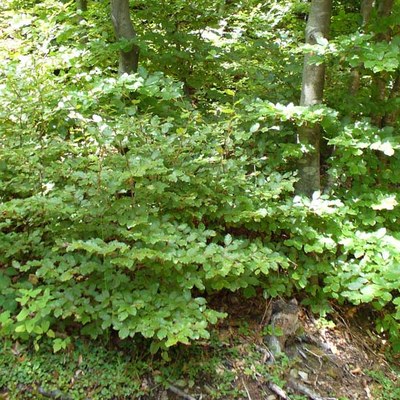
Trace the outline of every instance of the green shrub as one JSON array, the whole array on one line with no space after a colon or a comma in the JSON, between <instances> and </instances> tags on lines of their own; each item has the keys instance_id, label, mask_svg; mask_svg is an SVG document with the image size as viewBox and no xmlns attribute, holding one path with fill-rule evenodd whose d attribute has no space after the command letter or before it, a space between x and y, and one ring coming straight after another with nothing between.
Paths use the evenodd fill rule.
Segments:
<instances>
[{"instance_id":1,"label":"green shrub","mask_svg":"<svg viewBox=\"0 0 400 400\"><path fill-rule=\"evenodd\" d=\"M152 351L208 336L207 326L224 315L207 307L206 294L224 289L243 290L250 296L258 286L264 289L265 296L291 295L299 290L308 294L305 303L322 312L329 311L329 300L370 303L383 312L377 328L390 332L393 343L399 346L399 265L398 194L399 142L394 128L377 129L366 118L352 123L341 115L349 110L318 107L309 109L262 100L253 91L260 86L260 76L254 86L249 83L243 95L221 86L200 95L193 104L183 96L182 84L160 72L140 68L137 75L116 77L112 56L119 46L99 38L99 28L87 27L90 41L83 46L69 5L43 2L26 7L26 13L16 15L11 9L6 12L11 21L1 34L3 62L0 68L0 327L1 335L34 340L36 346L45 335L54 338L55 351L67 347L70 335L78 333L95 338L115 329L122 339L137 334L153 339ZM294 197L295 167L304 150L294 142L298 124L321 123L328 142L336 147L323 177L329 184L331 194L305 199ZM278 87L290 86L299 79L287 70ZM271 70L282 71L279 60L267 64ZM9 37L14 37L17 49L10 45ZM207 95L221 100L207 103ZM277 91L272 98L282 97Z\"/></svg>"}]
</instances>

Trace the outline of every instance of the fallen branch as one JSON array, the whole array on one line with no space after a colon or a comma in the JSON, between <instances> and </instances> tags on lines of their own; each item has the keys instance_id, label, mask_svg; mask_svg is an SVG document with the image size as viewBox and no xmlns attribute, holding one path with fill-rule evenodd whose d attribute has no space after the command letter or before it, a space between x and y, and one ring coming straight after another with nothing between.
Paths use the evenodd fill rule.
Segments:
<instances>
[{"instance_id":1,"label":"fallen branch","mask_svg":"<svg viewBox=\"0 0 400 400\"><path fill-rule=\"evenodd\" d=\"M268 382L267 384L268 388L280 397L285 400L290 400L290 399L284 390L277 385L271 382Z\"/></svg>"},{"instance_id":2,"label":"fallen branch","mask_svg":"<svg viewBox=\"0 0 400 400\"><path fill-rule=\"evenodd\" d=\"M264 379L266 382L267 387L281 398L285 400L290 400L290 399L284 390L277 385L272 382L271 377L270 375L262 375L258 373L256 373L256 376L264 378Z\"/></svg>"},{"instance_id":3,"label":"fallen branch","mask_svg":"<svg viewBox=\"0 0 400 400\"><path fill-rule=\"evenodd\" d=\"M195 398L186 393L180 389L172 385L171 384L168 388L170 391L186 400L196 400Z\"/></svg>"},{"instance_id":4,"label":"fallen branch","mask_svg":"<svg viewBox=\"0 0 400 400\"><path fill-rule=\"evenodd\" d=\"M308 387L298 382L293 379L289 379L288 384L291 388L297 392L298 392L307 396L312 400L338 400L335 398L325 398L320 396L315 392Z\"/></svg>"}]
</instances>

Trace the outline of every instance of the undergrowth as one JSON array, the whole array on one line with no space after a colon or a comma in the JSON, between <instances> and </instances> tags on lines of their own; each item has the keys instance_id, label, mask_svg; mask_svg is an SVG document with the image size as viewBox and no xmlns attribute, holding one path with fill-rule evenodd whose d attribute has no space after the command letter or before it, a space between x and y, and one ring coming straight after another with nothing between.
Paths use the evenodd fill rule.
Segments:
<instances>
[{"instance_id":1,"label":"undergrowth","mask_svg":"<svg viewBox=\"0 0 400 400\"><path fill-rule=\"evenodd\" d=\"M398 194L400 158L398 152L400 145L393 126L379 129L364 117L349 122L342 105L338 110L325 106L302 109L284 97L284 104L257 97L250 85L242 94L227 87L216 87L191 100L184 95L183 84L172 75L158 71L150 61L141 65L137 74L117 76L111 54L117 47L107 42L89 42L88 46L78 39L79 28L67 25L74 22L71 2L26 2L24 15L12 9L14 1L6 1L9 6L0 35L3 60L0 71L0 336L23 342L33 341L36 350L49 338L53 340L53 351L67 350L76 335L95 339L104 338L116 331L121 339L150 338L150 351L167 357L172 346L210 338L209 327L226 315L208 306L207 293L244 291L248 297L261 290L266 298L304 293L304 303L324 316L331 311L330 300L371 305L381 313L375 329L388 333L394 350L400 350L399 322L400 318L400 246ZM325 180L331 182L328 194L315 193L312 199L295 196L297 162L305 150L295 142L298 125L320 123L330 147L337 149L325 164ZM282 98L295 79L292 71L281 70L279 58L268 67L289 79L272 98ZM89 37L104 37L94 23L87 27ZM285 51L294 53L291 41ZM269 42L281 43L282 36ZM219 97L206 97L216 91Z\"/></svg>"},{"instance_id":2,"label":"undergrowth","mask_svg":"<svg viewBox=\"0 0 400 400\"><path fill-rule=\"evenodd\" d=\"M110 346L103 342L86 342L78 341L62 354L51 352L51 343L44 344L38 353L28 346L3 342L0 358L0 388L7 399L39 399L49 397L40 395L41 391L72 399L86 399L97 400L138 398L149 399L155 398L157 394L168 389L172 385L196 391L199 384L206 384L210 399L227 398L235 398L240 392L233 383L235 375L228 371L224 372L221 368L230 350L217 345L215 341L206 347L198 345L187 348L178 346L171 354L171 359L167 361L159 357L152 356L145 350L141 352L137 350L149 347L144 343L119 344L120 346ZM215 374L219 367L220 373Z\"/></svg>"}]
</instances>

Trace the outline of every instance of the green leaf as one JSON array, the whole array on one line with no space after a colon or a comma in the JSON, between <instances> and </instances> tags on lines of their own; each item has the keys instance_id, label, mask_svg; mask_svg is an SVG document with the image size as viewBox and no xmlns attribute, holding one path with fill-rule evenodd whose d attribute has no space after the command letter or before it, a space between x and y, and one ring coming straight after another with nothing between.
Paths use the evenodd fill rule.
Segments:
<instances>
[{"instance_id":1,"label":"green leaf","mask_svg":"<svg viewBox=\"0 0 400 400\"><path fill-rule=\"evenodd\" d=\"M29 309L25 308L23 308L17 316L16 318L18 322L25 320L30 313Z\"/></svg>"},{"instance_id":2,"label":"green leaf","mask_svg":"<svg viewBox=\"0 0 400 400\"><path fill-rule=\"evenodd\" d=\"M54 338L55 336L55 332L53 330L49 329L46 333L46 335L50 338Z\"/></svg>"},{"instance_id":3,"label":"green leaf","mask_svg":"<svg viewBox=\"0 0 400 400\"><path fill-rule=\"evenodd\" d=\"M127 311L125 311L121 313L118 316L118 320L122 322L123 321L128 318L129 314Z\"/></svg>"},{"instance_id":4,"label":"green leaf","mask_svg":"<svg viewBox=\"0 0 400 400\"><path fill-rule=\"evenodd\" d=\"M157 338L160 340L162 340L167 337L168 333L168 330L163 328L161 328L161 329L157 331Z\"/></svg>"},{"instance_id":5,"label":"green leaf","mask_svg":"<svg viewBox=\"0 0 400 400\"><path fill-rule=\"evenodd\" d=\"M25 332L26 330L25 324L19 324L21 325L17 325L15 329L15 332L20 333Z\"/></svg>"},{"instance_id":6,"label":"green leaf","mask_svg":"<svg viewBox=\"0 0 400 400\"><path fill-rule=\"evenodd\" d=\"M0 291L2 291L9 287L11 283L11 279L2 272L0 270Z\"/></svg>"},{"instance_id":7,"label":"green leaf","mask_svg":"<svg viewBox=\"0 0 400 400\"><path fill-rule=\"evenodd\" d=\"M260 124L258 123L253 124L250 128L250 133L254 133L258 131L260 127Z\"/></svg>"},{"instance_id":8,"label":"green leaf","mask_svg":"<svg viewBox=\"0 0 400 400\"><path fill-rule=\"evenodd\" d=\"M227 234L224 239L224 243L227 247L228 246L232 243L232 239L233 239L231 235L229 234Z\"/></svg>"},{"instance_id":9,"label":"green leaf","mask_svg":"<svg viewBox=\"0 0 400 400\"><path fill-rule=\"evenodd\" d=\"M5 324L9 321L12 321L10 320L11 312L9 310L2 312L0 315L0 324Z\"/></svg>"},{"instance_id":10,"label":"green leaf","mask_svg":"<svg viewBox=\"0 0 400 400\"><path fill-rule=\"evenodd\" d=\"M61 350L66 348L66 344L64 340L59 338L58 338L53 341L53 350L55 353Z\"/></svg>"},{"instance_id":11,"label":"green leaf","mask_svg":"<svg viewBox=\"0 0 400 400\"><path fill-rule=\"evenodd\" d=\"M128 327L124 326L122 326L118 333L118 334L120 338L120 339L124 339L128 337L130 333L130 331Z\"/></svg>"}]
</instances>

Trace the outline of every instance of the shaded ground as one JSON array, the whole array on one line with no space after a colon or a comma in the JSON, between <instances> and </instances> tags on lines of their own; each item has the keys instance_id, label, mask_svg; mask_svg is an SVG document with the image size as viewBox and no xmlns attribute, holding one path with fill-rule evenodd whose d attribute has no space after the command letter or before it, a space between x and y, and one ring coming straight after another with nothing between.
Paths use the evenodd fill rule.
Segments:
<instances>
[{"instance_id":1,"label":"shaded ground","mask_svg":"<svg viewBox=\"0 0 400 400\"><path fill-rule=\"evenodd\" d=\"M241 299L230 296L226 299L225 308L230 310L230 317L221 324L218 331L219 342L230 349L232 355L227 357L216 373L222 375L229 372L234 375L233 383L241 392L237 398L253 400L264 399L272 400L281 398L342 399L400 399L400 385L399 376L395 369L397 362L394 358L390 365L384 355L386 344L385 340L372 333L373 325L373 316L367 308L337 308L328 320L317 320L301 306L298 311L299 327L295 335L288 339L283 356L272 361L272 355L268 347L265 333L270 333L266 325L269 321L271 304L249 300L245 302ZM200 393L193 398L210 399L199 387ZM229 395L221 398L230 399Z\"/></svg>"},{"instance_id":2,"label":"shaded ground","mask_svg":"<svg viewBox=\"0 0 400 400\"><path fill-rule=\"evenodd\" d=\"M287 399L296 400L303 399L400 400L398 361L394 357L389 364L384 356L385 340L372 333L372 316L367 309L337 308L329 320L317 320L303 308L291 306L290 310L296 309L296 333L285 338L284 353L274 358L269 346L277 331L272 331L270 323L274 322L273 304L262 300L247 300L231 295L219 296L214 305L229 311L230 315L215 328L209 341L175 348L164 359L147 353L148 343L142 341L134 344L111 339L108 344L76 341L66 354L53 354L45 349L37 353L18 343L4 343L0 359L0 399L34 399L57 398L62 400L79 399L158 399L162 400L175 399L197 400L220 399L269 400ZM284 328L278 340L285 336Z\"/></svg>"}]
</instances>

